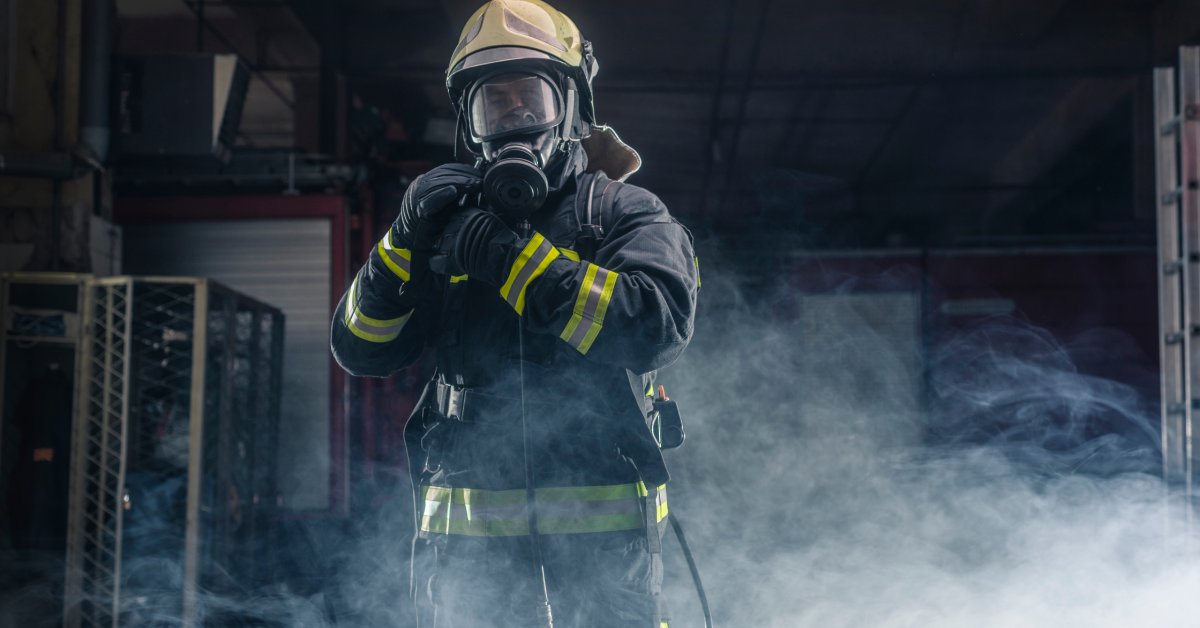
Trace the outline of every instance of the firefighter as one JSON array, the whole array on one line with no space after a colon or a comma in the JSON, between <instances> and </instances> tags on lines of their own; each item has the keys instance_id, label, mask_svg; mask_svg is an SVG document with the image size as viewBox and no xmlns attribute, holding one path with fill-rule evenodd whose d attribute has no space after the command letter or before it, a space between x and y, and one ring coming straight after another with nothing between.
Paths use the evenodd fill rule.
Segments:
<instances>
[{"instance_id":1,"label":"firefighter","mask_svg":"<svg viewBox=\"0 0 1200 628\"><path fill-rule=\"evenodd\" d=\"M594 116L591 82L598 69L590 47L570 18L538 0L492 0L470 17L448 64L447 87L472 164L442 165L415 179L405 194L398 218L377 245L337 307L331 339L334 356L354 376L385 376L412 363L427 346L436 353L436 373L406 429L416 511L412 589L420 627L544 626L547 600L557 627L665 626L660 549L667 511L665 466L648 422L655 371L675 361L691 339L699 280L691 236L652 193L622 180L641 165L638 156Z\"/></svg>"}]
</instances>

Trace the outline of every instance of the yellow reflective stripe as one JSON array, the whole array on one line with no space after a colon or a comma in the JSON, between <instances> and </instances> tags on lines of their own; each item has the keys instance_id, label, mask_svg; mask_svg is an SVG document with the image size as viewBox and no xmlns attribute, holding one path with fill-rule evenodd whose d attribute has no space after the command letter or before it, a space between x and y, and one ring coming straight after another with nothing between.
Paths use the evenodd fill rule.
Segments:
<instances>
[{"instance_id":1,"label":"yellow reflective stripe","mask_svg":"<svg viewBox=\"0 0 1200 628\"><path fill-rule=\"evenodd\" d=\"M553 487L537 489L536 496L539 501L553 502L558 501L604 501L620 499L628 499L643 496L644 486L640 482L636 484L628 484L582 487Z\"/></svg>"},{"instance_id":2,"label":"yellow reflective stripe","mask_svg":"<svg viewBox=\"0 0 1200 628\"><path fill-rule=\"evenodd\" d=\"M506 282L501 286L500 291L503 298L510 300L509 295L513 290L514 283L517 281L520 272L544 240L540 233L535 232L534 236L530 239L521 251L512 266Z\"/></svg>"},{"instance_id":3,"label":"yellow reflective stripe","mask_svg":"<svg viewBox=\"0 0 1200 628\"><path fill-rule=\"evenodd\" d=\"M575 333L581 322L583 317L583 313L590 293L590 289L596 274L597 266L591 264L587 264L584 278L577 296L575 304L572 311L572 316L567 325L560 336L561 339L569 342L571 338Z\"/></svg>"},{"instance_id":4,"label":"yellow reflective stripe","mask_svg":"<svg viewBox=\"0 0 1200 628\"><path fill-rule=\"evenodd\" d=\"M558 249L554 246L539 233L535 232L533 236L514 261L507 279L500 291L501 296L513 307L518 314L523 314L526 290L533 280L542 274L552 261L560 255Z\"/></svg>"},{"instance_id":5,"label":"yellow reflective stripe","mask_svg":"<svg viewBox=\"0 0 1200 628\"><path fill-rule=\"evenodd\" d=\"M667 517L668 513L666 490L666 484L657 487L656 491L657 515L656 520L660 522ZM647 489L643 483L639 482L637 485L639 497L647 497L648 493Z\"/></svg>"},{"instance_id":6,"label":"yellow reflective stripe","mask_svg":"<svg viewBox=\"0 0 1200 628\"><path fill-rule=\"evenodd\" d=\"M549 502L574 501L602 501L645 497L650 495L643 482L629 484L577 487L547 487L535 489L536 500ZM422 498L426 501L451 502L479 506L505 506L523 503L526 495L525 489L492 490L465 488L453 488L424 485ZM665 492L665 484L656 489L661 493Z\"/></svg>"},{"instance_id":7,"label":"yellow reflective stripe","mask_svg":"<svg viewBox=\"0 0 1200 628\"><path fill-rule=\"evenodd\" d=\"M356 275L351 284L347 292L345 303L343 323L350 328L352 312L357 308L357 296L358 276Z\"/></svg>"},{"instance_id":8,"label":"yellow reflective stripe","mask_svg":"<svg viewBox=\"0 0 1200 628\"><path fill-rule=\"evenodd\" d=\"M573 250L560 247L559 248L560 253L566 258L578 263L581 259L579 253Z\"/></svg>"},{"instance_id":9,"label":"yellow reflective stripe","mask_svg":"<svg viewBox=\"0 0 1200 628\"><path fill-rule=\"evenodd\" d=\"M411 316L411 311L402 316L391 319L377 319L366 315L357 307L358 295L358 280L356 276L348 292L345 306L344 323L348 330L358 338L375 343L385 343L396 339Z\"/></svg>"},{"instance_id":10,"label":"yellow reflective stripe","mask_svg":"<svg viewBox=\"0 0 1200 628\"><path fill-rule=\"evenodd\" d=\"M701 287L700 270L700 264L698 256L695 256L693 259L695 269L697 273L697 288Z\"/></svg>"},{"instance_id":11,"label":"yellow reflective stripe","mask_svg":"<svg viewBox=\"0 0 1200 628\"><path fill-rule=\"evenodd\" d=\"M411 259L412 255L410 250L402 248L396 248L391 239L391 230L378 242L377 251L384 264L398 277L404 281L410 281Z\"/></svg>"},{"instance_id":12,"label":"yellow reflective stripe","mask_svg":"<svg viewBox=\"0 0 1200 628\"><path fill-rule=\"evenodd\" d=\"M617 273L613 272L609 272L606 276L596 313L591 326L583 340L577 348L582 354L586 354L600 331L606 312L608 306L612 296L617 278Z\"/></svg>"},{"instance_id":13,"label":"yellow reflective stripe","mask_svg":"<svg viewBox=\"0 0 1200 628\"><path fill-rule=\"evenodd\" d=\"M601 329L605 315L613 293L618 276L615 272L588 263L584 278L581 284L571 316L560 337L583 354L587 353Z\"/></svg>"},{"instance_id":14,"label":"yellow reflective stripe","mask_svg":"<svg viewBox=\"0 0 1200 628\"><path fill-rule=\"evenodd\" d=\"M436 517L422 516L420 529L425 532L474 536L520 536L528 534L528 521L524 519L502 521L453 519L442 517Z\"/></svg>"},{"instance_id":15,"label":"yellow reflective stripe","mask_svg":"<svg viewBox=\"0 0 1200 628\"><path fill-rule=\"evenodd\" d=\"M399 318L393 318L384 325L375 325L362 321L363 316L359 312L355 312L346 328L353 334L368 342L390 342L397 339L412 313L412 311Z\"/></svg>"},{"instance_id":16,"label":"yellow reflective stripe","mask_svg":"<svg viewBox=\"0 0 1200 628\"><path fill-rule=\"evenodd\" d=\"M424 501L461 503L466 505L483 506L504 506L524 503L526 496L525 489L504 490L500 491L465 488L450 488L425 485L424 490Z\"/></svg>"},{"instance_id":17,"label":"yellow reflective stripe","mask_svg":"<svg viewBox=\"0 0 1200 628\"><path fill-rule=\"evenodd\" d=\"M462 281L466 281L469 277L465 274L463 275L454 275L450 276L450 283L458 283Z\"/></svg>"},{"instance_id":18,"label":"yellow reflective stripe","mask_svg":"<svg viewBox=\"0 0 1200 628\"><path fill-rule=\"evenodd\" d=\"M639 483L603 486L542 488L536 490L539 514L539 532L550 534L564 534L634 530L644 526L640 500L650 494L644 484ZM515 536L528 534L528 521L524 506L525 489L493 491L477 489L422 486L423 506L420 529L427 532L476 536ZM655 490L656 519L659 523L667 516L665 484Z\"/></svg>"},{"instance_id":19,"label":"yellow reflective stripe","mask_svg":"<svg viewBox=\"0 0 1200 628\"><path fill-rule=\"evenodd\" d=\"M421 530L426 532L472 536L523 536L528 534L528 519L494 521L490 520L470 520L423 516L421 522ZM623 514L592 517L538 519L539 534L574 534L638 530L644 525L640 514Z\"/></svg>"}]
</instances>

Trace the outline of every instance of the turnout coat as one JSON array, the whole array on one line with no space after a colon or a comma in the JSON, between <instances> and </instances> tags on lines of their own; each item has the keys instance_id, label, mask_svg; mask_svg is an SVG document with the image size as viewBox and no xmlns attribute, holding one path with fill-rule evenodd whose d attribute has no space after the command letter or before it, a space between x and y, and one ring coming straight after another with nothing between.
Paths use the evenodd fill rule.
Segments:
<instances>
[{"instance_id":1,"label":"turnout coat","mask_svg":"<svg viewBox=\"0 0 1200 628\"><path fill-rule=\"evenodd\" d=\"M516 244L505 252L506 282L498 286L464 276L434 275L421 255L401 248L389 232L380 240L337 307L331 333L332 352L344 369L357 376L384 376L413 362L427 346L436 352L437 373L406 431L417 511L413 585L423 626L531 626L542 586L530 550L521 408L523 404L535 490L537 526L557 626L659 626L665 624L658 553L666 511L666 470L648 425L655 371L675 361L691 339L699 278L691 236L657 197L642 188L583 171L581 159L565 174Z\"/></svg>"}]
</instances>

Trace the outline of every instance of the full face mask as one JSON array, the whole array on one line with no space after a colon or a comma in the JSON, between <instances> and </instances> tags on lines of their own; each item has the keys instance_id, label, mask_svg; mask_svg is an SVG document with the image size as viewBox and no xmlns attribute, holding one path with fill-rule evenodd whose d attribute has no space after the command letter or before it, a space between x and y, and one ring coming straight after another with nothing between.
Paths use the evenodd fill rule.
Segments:
<instances>
[{"instance_id":1,"label":"full face mask","mask_svg":"<svg viewBox=\"0 0 1200 628\"><path fill-rule=\"evenodd\" d=\"M560 143L560 128L565 112L558 87L549 77L539 73L522 72L518 73L509 72L484 77L478 80L468 96L468 118L471 134L481 145L485 169L483 193L496 209L510 218L524 220L545 202L549 185L545 173Z\"/></svg>"}]
</instances>

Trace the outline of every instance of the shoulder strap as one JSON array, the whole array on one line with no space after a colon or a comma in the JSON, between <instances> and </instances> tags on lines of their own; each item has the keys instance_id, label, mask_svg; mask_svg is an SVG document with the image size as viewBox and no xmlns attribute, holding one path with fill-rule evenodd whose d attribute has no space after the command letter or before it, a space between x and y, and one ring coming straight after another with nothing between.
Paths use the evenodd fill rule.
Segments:
<instances>
[{"instance_id":1,"label":"shoulder strap","mask_svg":"<svg viewBox=\"0 0 1200 628\"><path fill-rule=\"evenodd\" d=\"M615 197L613 193L618 183L610 179L601 172L590 174L586 182L581 181L581 187L586 187L586 195L577 201L576 212L580 230L577 246L582 257L590 260L594 258L606 235L605 225L611 222L613 208ZM582 216L580 213L580 206L582 206Z\"/></svg>"}]
</instances>

